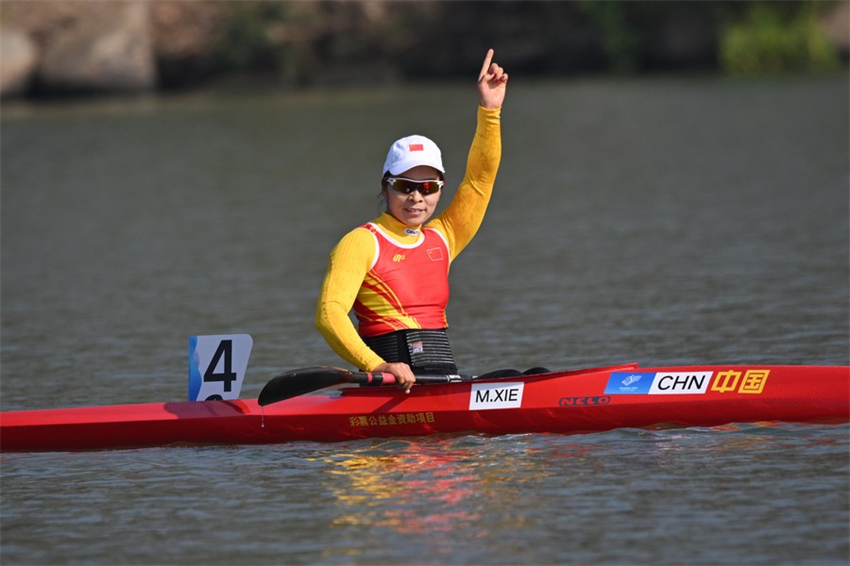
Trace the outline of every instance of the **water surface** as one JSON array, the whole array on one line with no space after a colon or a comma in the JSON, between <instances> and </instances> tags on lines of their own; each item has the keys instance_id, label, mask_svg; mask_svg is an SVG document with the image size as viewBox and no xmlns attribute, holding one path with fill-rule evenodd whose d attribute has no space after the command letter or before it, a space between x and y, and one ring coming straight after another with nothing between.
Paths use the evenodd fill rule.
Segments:
<instances>
[{"instance_id":1,"label":"water surface","mask_svg":"<svg viewBox=\"0 0 850 566\"><path fill-rule=\"evenodd\" d=\"M848 430L846 426L744 425L715 429L623 430L591 435L465 436L252 447L206 447L2 456L0 521L3 564L539 563L846 564L848 556ZM503 116L504 157L490 211L477 237L453 265L450 333L460 368L473 374L500 367L578 368L636 361L646 366L685 363L848 364L848 232L848 86L846 77L758 81L714 79L513 83ZM428 88L236 97L203 96L40 107L4 107L2 118L2 410L184 400L187 388L188 335L249 332L255 345L242 396L254 397L268 378L285 369L340 363L313 329L313 310L329 250L346 231L377 214L380 167L390 141L413 132L430 136L443 147L450 185L460 178L474 123L473 89L452 85Z\"/></svg>"}]
</instances>

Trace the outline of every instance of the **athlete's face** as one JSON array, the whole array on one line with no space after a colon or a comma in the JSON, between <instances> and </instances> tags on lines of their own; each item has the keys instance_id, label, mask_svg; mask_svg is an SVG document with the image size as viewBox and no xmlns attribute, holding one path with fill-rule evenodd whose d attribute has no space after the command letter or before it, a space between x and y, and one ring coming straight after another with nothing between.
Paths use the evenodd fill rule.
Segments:
<instances>
[{"instance_id":1,"label":"athlete's face","mask_svg":"<svg viewBox=\"0 0 850 566\"><path fill-rule=\"evenodd\" d=\"M442 190L423 196L418 190L405 194L394 189L385 187L383 190L386 196L388 213L401 222L411 227L418 227L426 223L433 214L440 199ZM417 166L396 176L397 177L420 181L421 180L435 180L440 179L439 173L435 168L427 166Z\"/></svg>"}]
</instances>

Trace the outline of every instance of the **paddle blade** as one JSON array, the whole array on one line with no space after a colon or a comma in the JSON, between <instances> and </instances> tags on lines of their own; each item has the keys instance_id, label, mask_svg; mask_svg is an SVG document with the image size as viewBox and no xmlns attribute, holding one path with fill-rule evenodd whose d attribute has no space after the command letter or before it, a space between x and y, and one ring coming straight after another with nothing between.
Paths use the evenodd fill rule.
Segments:
<instances>
[{"instance_id":1,"label":"paddle blade","mask_svg":"<svg viewBox=\"0 0 850 566\"><path fill-rule=\"evenodd\" d=\"M352 377L351 373L344 369L329 367L314 367L290 371L272 378L263 388L258 398L258 405L264 406L321 389L350 381Z\"/></svg>"}]
</instances>

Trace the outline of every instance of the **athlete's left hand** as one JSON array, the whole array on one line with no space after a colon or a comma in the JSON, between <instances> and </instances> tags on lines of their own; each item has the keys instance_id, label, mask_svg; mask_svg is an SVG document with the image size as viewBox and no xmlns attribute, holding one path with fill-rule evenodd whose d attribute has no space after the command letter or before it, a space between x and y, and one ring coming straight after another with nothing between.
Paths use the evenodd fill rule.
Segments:
<instances>
[{"instance_id":1,"label":"athlete's left hand","mask_svg":"<svg viewBox=\"0 0 850 566\"><path fill-rule=\"evenodd\" d=\"M504 69L492 61L494 53L494 49L489 49L479 74L478 85L479 104L486 109L495 109L501 107L505 96L508 74L504 72Z\"/></svg>"}]
</instances>

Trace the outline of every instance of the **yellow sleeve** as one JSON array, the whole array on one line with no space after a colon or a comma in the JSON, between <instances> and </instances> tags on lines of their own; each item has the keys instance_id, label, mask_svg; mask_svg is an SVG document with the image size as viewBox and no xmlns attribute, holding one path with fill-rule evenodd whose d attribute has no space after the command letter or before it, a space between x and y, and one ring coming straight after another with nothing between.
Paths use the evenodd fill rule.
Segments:
<instances>
[{"instance_id":1,"label":"yellow sleeve","mask_svg":"<svg viewBox=\"0 0 850 566\"><path fill-rule=\"evenodd\" d=\"M317 306L315 323L318 330L336 353L345 360L359 369L370 371L385 361L367 346L357 332L349 315L364 278L371 266L376 252L376 246L373 235L365 229L359 228L348 233L331 252L327 272L321 290Z\"/></svg>"},{"instance_id":2,"label":"yellow sleeve","mask_svg":"<svg viewBox=\"0 0 850 566\"><path fill-rule=\"evenodd\" d=\"M447 238L452 260L456 257L472 239L482 223L491 195L501 158L500 108L489 110L478 106L476 132L469 153L465 175L454 197L448 207L428 225L441 231Z\"/></svg>"}]
</instances>

